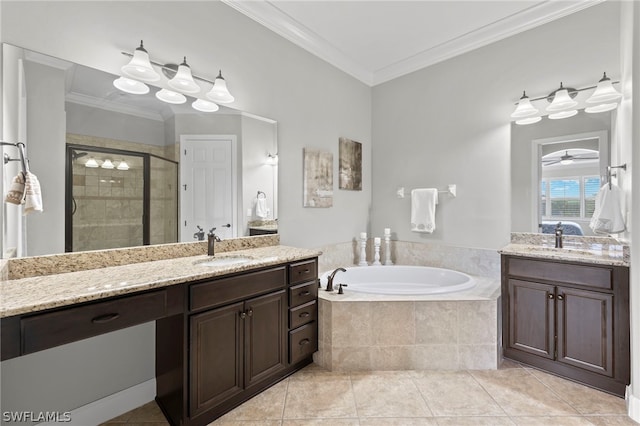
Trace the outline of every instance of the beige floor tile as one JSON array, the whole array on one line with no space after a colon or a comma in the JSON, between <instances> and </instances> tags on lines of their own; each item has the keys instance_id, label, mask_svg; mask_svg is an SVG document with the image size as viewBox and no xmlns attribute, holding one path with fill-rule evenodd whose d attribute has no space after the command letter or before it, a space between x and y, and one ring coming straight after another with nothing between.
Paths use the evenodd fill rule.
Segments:
<instances>
[{"instance_id":1,"label":"beige floor tile","mask_svg":"<svg viewBox=\"0 0 640 426\"><path fill-rule=\"evenodd\" d=\"M512 417L513 422L518 426L538 426L542 425L559 426L592 426L592 423L584 417L574 416L569 416L565 417L559 416L537 416L533 417Z\"/></svg>"},{"instance_id":2,"label":"beige floor tile","mask_svg":"<svg viewBox=\"0 0 640 426\"><path fill-rule=\"evenodd\" d=\"M578 412L560 398L525 369L506 369L504 370L482 371L474 371L470 372L506 413L511 416L534 416L538 415L565 416L578 415Z\"/></svg>"},{"instance_id":3,"label":"beige floor tile","mask_svg":"<svg viewBox=\"0 0 640 426\"><path fill-rule=\"evenodd\" d=\"M435 416L502 416L507 415L493 399L468 372L438 372L424 371L422 375L413 379Z\"/></svg>"},{"instance_id":4,"label":"beige floor tile","mask_svg":"<svg viewBox=\"0 0 640 426\"><path fill-rule=\"evenodd\" d=\"M359 426L359 422L357 418L346 419L336 418L332 418L328 419L287 419L282 422L282 426L313 426L317 425L336 426Z\"/></svg>"},{"instance_id":5,"label":"beige floor tile","mask_svg":"<svg viewBox=\"0 0 640 426\"><path fill-rule=\"evenodd\" d=\"M262 392L225 415L220 419L227 421L240 421L277 420L281 420L283 415L286 395L288 385L288 381L283 381Z\"/></svg>"},{"instance_id":6,"label":"beige floor tile","mask_svg":"<svg viewBox=\"0 0 640 426\"><path fill-rule=\"evenodd\" d=\"M507 417L497 417L493 416L481 417L472 417L438 417L437 422L438 426L512 426L515 424Z\"/></svg>"},{"instance_id":7,"label":"beige floor tile","mask_svg":"<svg viewBox=\"0 0 640 426\"><path fill-rule=\"evenodd\" d=\"M351 381L348 375L334 376L321 375L310 375L304 380L290 380L287 392L284 414L284 419L333 418L348 418L357 417L355 401L351 386Z\"/></svg>"},{"instance_id":8,"label":"beige floor tile","mask_svg":"<svg viewBox=\"0 0 640 426\"><path fill-rule=\"evenodd\" d=\"M435 418L430 418L426 417L424 418L361 418L360 421L359 426L439 426Z\"/></svg>"},{"instance_id":9,"label":"beige floor tile","mask_svg":"<svg viewBox=\"0 0 640 426\"><path fill-rule=\"evenodd\" d=\"M636 426L639 424L626 415L622 416L585 416L591 423L597 426Z\"/></svg>"},{"instance_id":10,"label":"beige floor tile","mask_svg":"<svg viewBox=\"0 0 640 426\"><path fill-rule=\"evenodd\" d=\"M589 414L609 414L626 415L626 405L624 399L579 384L544 372L537 370L531 370L530 373L551 389L580 413L584 415Z\"/></svg>"},{"instance_id":11,"label":"beige floor tile","mask_svg":"<svg viewBox=\"0 0 640 426\"><path fill-rule=\"evenodd\" d=\"M498 369L504 369L519 368L523 368L522 364L521 364L513 360L501 358L503 359L500 359L498 365Z\"/></svg>"},{"instance_id":12,"label":"beige floor tile","mask_svg":"<svg viewBox=\"0 0 640 426\"><path fill-rule=\"evenodd\" d=\"M224 420L221 418L207 425L208 426L281 426L281 420L255 420L251 421L233 420Z\"/></svg>"},{"instance_id":13,"label":"beige floor tile","mask_svg":"<svg viewBox=\"0 0 640 426\"><path fill-rule=\"evenodd\" d=\"M352 375L352 387L355 398L358 416L363 417L430 417L432 414L413 381L410 377L402 375L395 375L371 373L371 374Z\"/></svg>"}]
</instances>

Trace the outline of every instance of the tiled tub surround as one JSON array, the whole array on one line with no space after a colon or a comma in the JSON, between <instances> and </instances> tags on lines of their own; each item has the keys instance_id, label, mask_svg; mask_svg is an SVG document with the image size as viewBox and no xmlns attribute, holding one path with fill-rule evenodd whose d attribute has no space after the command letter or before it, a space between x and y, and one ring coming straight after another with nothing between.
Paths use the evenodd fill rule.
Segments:
<instances>
[{"instance_id":1,"label":"tiled tub surround","mask_svg":"<svg viewBox=\"0 0 640 426\"><path fill-rule=\"evenodd\" d=\"M477 283L476 287L468 291L426 296L389 296L350 292L347 286L344 296L319 290L319 350L314 359L317 364L332 371L421 370L495 369L498 365L499 351L499 300L500 294L499 257L495 250L473 249L442 245L392 241L392 258L395 264L431 266L457 270L472 275ZM351 242L321 248L320 272L343 266L351 266L359 260ZM335 284L341 283L338 273Z\"/></svg>"},{"instance_id":2,"label":"tiled tub surround","mask_svg":"<svg viewBox=\"0 0 640 426\"><path fill-rule=\"evenodd\" d=\"M241 256L251 258L249 262L225 266L205 267L196 264L211 258L203 254L192 256L149 261L116 266L97 266L99 270L90 269L86 270L2 281L0 285L0 297L2 301L0 308L0 317L7 317L116 296L202 279L283 263L316 256L320 253L315 250L302 249L277 245L219 253L216 257L233 256Z\"/></svg>"}]
</instances>

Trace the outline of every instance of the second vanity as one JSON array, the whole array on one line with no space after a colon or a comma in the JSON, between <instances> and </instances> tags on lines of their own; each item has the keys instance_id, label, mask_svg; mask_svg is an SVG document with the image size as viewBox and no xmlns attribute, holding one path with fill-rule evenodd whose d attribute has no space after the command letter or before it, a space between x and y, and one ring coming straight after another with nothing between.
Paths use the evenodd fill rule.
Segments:
<instances>
[{"instance_id":1,"label":"second vanity","mask_svg":"<svg viewBox=\"0 0 640 426\"><path fill-rule=\"evenodd\" d=\"M506 357L623 397L630 378L630 336L628 251L614 239L599 237L568 238L564 248L556 249L548 237L540 234L516 234L511 244L501 250L502 274L502 308L503 352Z\"/></svg>"},{"instance_id":2,"label":"second vanity","mask_svg":"<svg viewBox=\"0 0 640 426\"><path fill-rule=\"evenodd\" d=\"M317 251L274 245L216 254L213 264L210 257L202 255L190 256L2 281L2 361L149 321L156 321L156 400L172 425L204 425L311 362L318 343L317 314Z\"/></svg>"}]
</instances>

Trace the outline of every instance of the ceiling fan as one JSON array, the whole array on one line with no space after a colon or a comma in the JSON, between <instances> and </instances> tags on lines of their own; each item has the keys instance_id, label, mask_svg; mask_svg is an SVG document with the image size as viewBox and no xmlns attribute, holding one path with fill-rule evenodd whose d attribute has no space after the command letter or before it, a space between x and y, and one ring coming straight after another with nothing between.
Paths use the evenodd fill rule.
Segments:
<instances>
[{"instance_id":1,"label":"ceiling fan","mask_svg":"<svg viewBox=\"0 0 640 426\"><path fill-rule=\"evenodd\" d=\"M573 161L588 160L597 160L599 157L597 152L581 154L572 155L568 154L568 149L563 155L559 156L553 156L549 158L542 158L542 166L548 166L559 163L563 165L567 165L573 163Z\"/></svg>"}]
</instances>

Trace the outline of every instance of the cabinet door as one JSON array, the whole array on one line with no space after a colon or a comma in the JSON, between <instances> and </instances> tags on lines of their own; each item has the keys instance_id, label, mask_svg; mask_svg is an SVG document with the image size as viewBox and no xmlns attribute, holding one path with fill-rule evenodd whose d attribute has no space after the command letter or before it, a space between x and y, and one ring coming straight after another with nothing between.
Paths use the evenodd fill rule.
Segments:
<instances>
[{"instance_id":1,"label":"cabinet door","mask_svg":"<svg viewBox=\"0 0 640 426\"><path fill-rule=\"evenodd\" d=\"M245 321L245 368L246 380L245 384L247 387L285 368L286 362L287 315L288 311L286 291L282 291L251 299L245 302L245 307L247 314Z\"/></svg>"},{"instance_id":2,"label":"cabinet door","mask_svg":"<svg viewBox=\"0 0 640 426\"><path fill-rule=\"evenodd\" d=\"M613 376L613 295L562 287L557 288L557 312L558 316L557 331L558 335L557 350L557 360L564 363L608 376Z\"/></svg>"},{"instance_id":3,"label":"cabinet door","mask_svg":"<svg viewBox=\"0 0 640 426\"><path fill-rule=\"evenodd\" d=\"M509 335L508 347L551 359L554 359L554 287L549 285L521 280L509 279L508 284Z\"/></svg>"},{"instance_id":4,"label":"cabinet door","mask_svg":"<svg viewBox=\"0 0 640 426\"><path fill-rule=\"evenodd\" d=\"M234 304L192 316L190 320L190 395L189 402L191 418L207 410L243 391L243 356L244 320L240 317L244 311L242 302Z\"/></svg>"}]
</instances>

